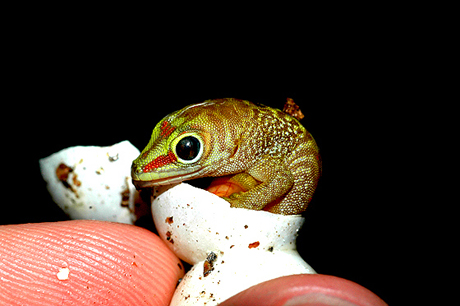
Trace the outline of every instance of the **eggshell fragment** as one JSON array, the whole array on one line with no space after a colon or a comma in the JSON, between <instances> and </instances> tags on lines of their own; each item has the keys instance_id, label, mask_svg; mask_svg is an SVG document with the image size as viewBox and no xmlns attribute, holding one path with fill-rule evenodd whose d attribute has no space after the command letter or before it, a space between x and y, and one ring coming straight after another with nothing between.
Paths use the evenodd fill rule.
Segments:
<instances>
[{"instance_id":1,"label":"eggshell fragment","mask_svg":"<svg viewBox=\"0 0 460 306\"><path fill-rule=\"evenodd\" d=\"M296 239L298 231L304 222L304 218L299 215L286 216L262 211L257 211L230 207L228 202L207 191L183 183L173 187L169 186L159 190L159 194L152 203L152 211L158 232L173 252L181 259L193 265L176 290L171 305L216 305L239 292L261 282L287 275L309 273L316 273L300 256L296 249Z\"/></svg>"},{"instance_id":2,"label":"eggshell fragment","mask_svg":"<svg viewBox=\"0 0 460 306\"><path fill-rule=\"evenodd\" d=\"M68 280L69 278L70 271L69 268L61 268L57 274L56 275L59 280Z\"/></svg>"},{"instance_id":3,"label":"eggshell fragment","mask_svg":"<svg viewBox=\"0 0 460 306\"><path fill-rule=\"evenodd\" d=\"M128 141L124 141L108 147L84 146L78 146L65 149L39 160L40 168L43 178L47 183L47 187L55 203L72 219L92 219L133 224L136 219L135 208L135 202L141 203L138 193L131 182L130 172L132 160L139 156L139 150Z\"/></svg>"}]
</instances>

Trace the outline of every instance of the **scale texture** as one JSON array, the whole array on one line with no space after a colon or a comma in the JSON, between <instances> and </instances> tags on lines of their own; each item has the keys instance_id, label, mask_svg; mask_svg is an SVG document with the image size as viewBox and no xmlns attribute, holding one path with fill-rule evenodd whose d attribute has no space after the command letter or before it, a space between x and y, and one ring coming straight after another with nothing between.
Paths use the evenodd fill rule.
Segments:
<instances>
[{"instance_id":1,"label":"scale texture","mask_svg":"<svg viewBox=\"0 0 460 306\"><path fill-rule=\"evenodd\" d=\"M139 188L177 183L185 180L204 177L216 177L234 174L233 180L240 184L246 191L234 193L225 198L234 207L258 210L265 209L271 212L285 215L301 213L305 210L312 197L321 172L321 162L318 148L311 134L294 118L280 110L247 101L228 98L207 101L188 106L165 117L155 126L149 143L132 165L133 183Z\"/></svg>"}]
</instances>

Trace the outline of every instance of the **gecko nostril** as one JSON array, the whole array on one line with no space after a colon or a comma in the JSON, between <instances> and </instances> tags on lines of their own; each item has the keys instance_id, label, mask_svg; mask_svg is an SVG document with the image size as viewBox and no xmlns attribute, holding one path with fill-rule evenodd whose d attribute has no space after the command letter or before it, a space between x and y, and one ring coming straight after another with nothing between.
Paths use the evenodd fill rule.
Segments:
<instances>
[{"instance_id":1,"label":"gecko nostril","mask_svg":"<svg viewBox=\"0 0 460 306\"><path fill-rule=\"evenodd\" d=\"M140 166L136 165L133 162L131 169L131 171L132 175L137 174L139 174L143 172L142 168Z\"/></svg>"}]
</instances>

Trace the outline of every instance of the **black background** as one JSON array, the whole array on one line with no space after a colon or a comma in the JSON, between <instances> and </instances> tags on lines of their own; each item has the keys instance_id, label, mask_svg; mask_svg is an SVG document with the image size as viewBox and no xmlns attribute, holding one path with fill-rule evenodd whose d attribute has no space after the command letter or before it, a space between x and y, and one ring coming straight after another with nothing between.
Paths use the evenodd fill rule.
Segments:
<instances>
[{"instance_id":1,"label":"black background","mask_svg":"<svg viewBox=\"0 0 460 306\"><path fill-rule=\"evenodd\" d=\"M91 145L104 146L128 140L141 150L147 144L153 127L165 115L186 105L213 98L234 97L281 108L288 97L294 99L306 116L301 122L317 140L323 160L323 174L313 200L305 213L306 221L298 239L298 249L302 256L318 273L339 276L361 284L390 303L395 295L395 283L390 280L395 271L394 262L399 246L394 237L398 207L403 207L407 194L399 178L399 162L401 154L401 144L396 132L400 119L399 111L401 99L395 92L401 87L400 73L393 70L391 59L366 44L367 52L360 48L352 48L338 37L331 43L310 48L302 44L293 44L287 39L283 42L263 41L263 48L254 48L248 43L202 42L196 45L188 45L186 39L174 47L164 42L138 37L132 40L126 35L121 41L114 36L108 39L101 35L68 39L58 36L30 40L26 46L34 51L18 48L17 67L11 74L10 79L14 93L12 110L4 111L4 150L9 156L5 163L5 174L13 184L4 202L12 211L2 216L2 224L54 221L67 219L49 198L39 172L38 160L62 149L77 145Z\"/></svg>"}]
</instances>

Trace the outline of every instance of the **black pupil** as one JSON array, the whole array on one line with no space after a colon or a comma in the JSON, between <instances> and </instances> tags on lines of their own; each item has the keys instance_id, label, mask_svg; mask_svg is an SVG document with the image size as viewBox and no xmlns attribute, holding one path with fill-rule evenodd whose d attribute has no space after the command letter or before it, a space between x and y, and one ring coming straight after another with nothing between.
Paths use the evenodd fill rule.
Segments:
<instances>
[{"instance_id":1,"label":"black pupil","mask_svg":"<svg viewBox=\"0 0 460 306\"><path fill-rule=\"evenodd\" d=\"M200 150L200 143L198 139L192 136L188 136L180 140L176 147L176 152L178 156L179 157L184 160L193 160L198 154Z\"/></svg>"}]
</instances>

